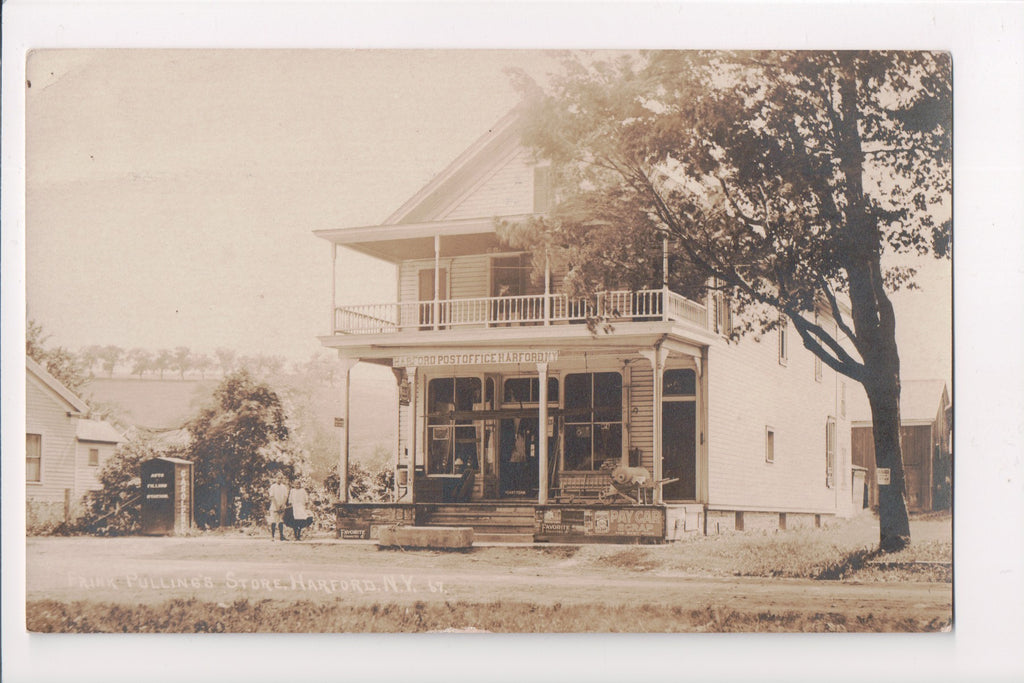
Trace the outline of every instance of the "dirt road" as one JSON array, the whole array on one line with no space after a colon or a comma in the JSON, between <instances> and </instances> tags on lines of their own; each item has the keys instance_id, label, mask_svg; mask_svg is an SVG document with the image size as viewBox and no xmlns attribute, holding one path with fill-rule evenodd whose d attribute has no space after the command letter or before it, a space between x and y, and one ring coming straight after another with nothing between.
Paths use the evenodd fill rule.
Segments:
<instances>
[{"instance_id":1,"label":"dirt road","mask_svg":"<svg viewBox=\"0 0 1024 683\"><path fill-rule=\"evenodd\" d=\"M41 600L107 602L122 604L157 604L173 598L195 598L208 602L229 603L238 599L286 601L307 600L356 606L426 602L507 602L540 604L628 606L646 604L694 609L718 605L739 612L839 613L854 618L870 615L896 617L922 623L950 618L953 592L949 583L862 583L781 579L709 578L664 571L642 572L588 563L575 547L482 547L467 553L381 551L369 544L327 541L273 543L264 538L203 537L199 538L31 538L27 547L27 601Z\"/></svg>"}]
</instances>

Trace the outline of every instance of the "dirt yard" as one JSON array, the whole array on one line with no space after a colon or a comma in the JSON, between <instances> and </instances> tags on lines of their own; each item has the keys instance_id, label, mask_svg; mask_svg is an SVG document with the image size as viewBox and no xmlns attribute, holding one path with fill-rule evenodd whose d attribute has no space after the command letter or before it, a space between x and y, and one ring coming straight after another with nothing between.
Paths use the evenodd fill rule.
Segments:
<instances>
[{"instance_id":1,"label":"dirt yard","mask_svg":"<svg viewBox=\"0 0 1024 683\"><path fill-rule=\"evenodd\" d=\"M461 552L378 550L374 544L319 538L298 542L272 542L267 535L210 534L181 538L29 538L27 549L27 620L30 631L425 631L449 629L499 631L919 631L944 630L951 625L952 589L948 574L907 571L916 566L944 568L948 565L950 518L914 521L915 553L928 555L922 560L914 556L875 558L861 548L874 542L871 517L846 524L843 529L704 537L664 546L487 546ZM839 576L845 580L821 580L818 576Z\"/></svg>"}]
</instances>

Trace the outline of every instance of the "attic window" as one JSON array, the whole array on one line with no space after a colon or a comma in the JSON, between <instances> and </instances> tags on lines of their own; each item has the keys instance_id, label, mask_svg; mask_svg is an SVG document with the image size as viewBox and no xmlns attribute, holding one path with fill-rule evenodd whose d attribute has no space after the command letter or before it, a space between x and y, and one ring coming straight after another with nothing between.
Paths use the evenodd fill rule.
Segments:
<instances>
[{"instance_id":1,"label":"attic window","mask_svg":"<svg viewBox=\"0 0 1024 683\"><path fill-rule=\"evenodd\" d=\"M534 213L543 213L551 209L554 203L553 189L553 185L551 181L551 170L550 166L535 166L534 170L533 185L534 205L533 209Z\"/></svg>"}]
</instances>

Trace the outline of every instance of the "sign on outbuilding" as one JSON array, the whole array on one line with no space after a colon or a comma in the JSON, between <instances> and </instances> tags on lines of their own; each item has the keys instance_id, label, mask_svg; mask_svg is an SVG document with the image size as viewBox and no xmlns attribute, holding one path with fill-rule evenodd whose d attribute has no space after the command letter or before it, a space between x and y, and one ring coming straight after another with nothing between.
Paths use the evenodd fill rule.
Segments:
<instances>
[{"instance_id":1,"label":"sign on outbuilding","mask_svg":"<svg viewBox=\"0 0 1024 683\"><path fill-rule=\"evenodd\" d=\"M143 535L170 535L187 533L193 525L193 465L190 461L169 457L159 457L143 462L140 467L142 489L141 526Z\"/></svg>"}]
</instances>

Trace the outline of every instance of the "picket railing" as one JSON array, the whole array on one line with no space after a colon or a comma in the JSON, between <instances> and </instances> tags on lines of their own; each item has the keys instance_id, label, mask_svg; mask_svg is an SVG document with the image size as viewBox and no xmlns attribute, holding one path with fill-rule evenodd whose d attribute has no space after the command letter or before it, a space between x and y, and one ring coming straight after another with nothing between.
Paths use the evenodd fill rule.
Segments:
<instances>
[{"instance_id":1,"label":"picket railing","mask_svg":"<svg viewBox=\"0 0 1024 683\"><path fill-rule=\"evenodd\" d=\"M343 306L335 308L335 334L385 334L405 331L446 329L466 326L489 327L579 323L592 319L605 319L612 322L665 320L688 323L706 329L708 324L706 307L671 291L659 289L651 290L601 292L593 299L570 298L564 294L487 297Z\"/></svg>"}]
</instances>

